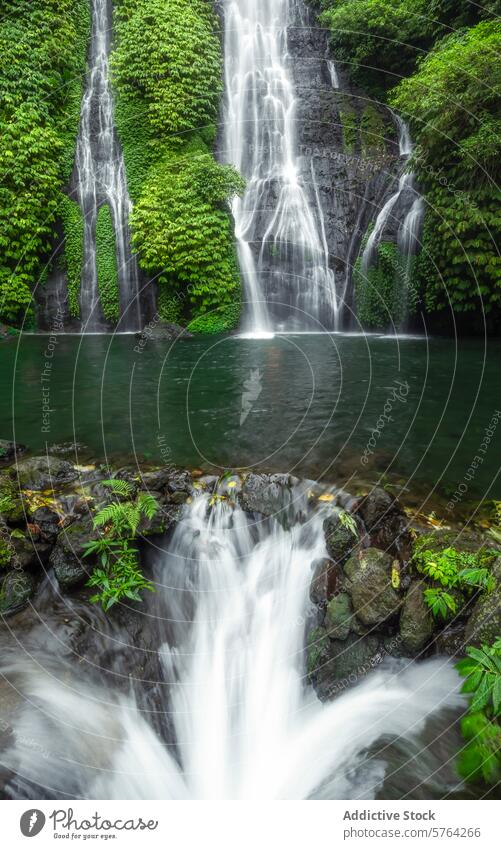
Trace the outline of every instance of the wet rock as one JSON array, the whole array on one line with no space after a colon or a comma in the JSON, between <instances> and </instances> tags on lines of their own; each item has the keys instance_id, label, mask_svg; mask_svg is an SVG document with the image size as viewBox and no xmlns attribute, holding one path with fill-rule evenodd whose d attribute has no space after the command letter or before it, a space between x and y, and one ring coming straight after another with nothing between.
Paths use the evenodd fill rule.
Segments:
<instances>
[{"instance_id":1,"label":"wet rock","mask_svg":"<svg viewBox=\"0 0 501 849\"><path fill-rule=\"evenodd\" d=\"M405 597L400 618L400 634L403 645L412 655L422 650L432 636L435 627L431 612L424 600L423 593L426 585L421 581L413 581Z\"/></svg>"},{"instance_id":2,"label":"wet rock","mask_svg":"<svg viewBox=\"0 0 501 849\"><path fill-rule=\"evenodd\" d=\"M166 533L178 523L182 515L182 505L170 504L161 504L162 497L160 493L151 492L150 494L155 497L160 507L152 519L142 516L139 528L139 535L147 536L156 535L162 535Z\"/></svg>"},{"instance_id":3,"label":"wet rock","mask_svg":"<svg viewBox=\"0 0 501 849\"><path fill-rule=\"evenodd\" d=\"M25 517L23 506L17 483L6 473L0 473L0 515L6 521L15 524L21 522Z\"/></svg>"},{"instance_id":4,"label":"wet rock","mask_svg":"<svg viewBox=\"0 0 501 849\"><path fill-rule=\"evenodd\" d=\"M258 513L268 517L275 516L285 509L290 507L292 500L292 490L295 480L292 476L276 474L272 475L258 474L251 473L246 477L239 495L239 502L243 510L253 513Z\"/></svg>"},{"instance_id":5,"label":"wet rock","mask_svg":"<svg viewBox=\"0 0 501 849\"><path fill-rule=\"evenodd\" d=\"M464 654L465 646L468 644L465 637L465 627L461 624L449 626L435 637L434 643L434 647L437 653L441 655L445 654L453 657L457 657Z\"/></svg>"},{"instance_id":6,"label":"wet rock","mask_svg":"<svg viewBox=\"0 0 501 849\"><path fill-rule=\"evenodd\" d=\"M351 557L345 565L344 570L350 581L349 592L351 596L354 611L358 619L365 625L379 625L399 612L402 601L400 593L392 585L392 557L372 547Z\"/></svg>"},{"instance_id":7,"label":"wet rock","mask_svg":"<svg viewBox=\"0 0 501 849\"><path fill-rule=\"evenodd\" d=\"M141 472L139 472L140 478L140 486L148 491L161 492L167 485L172 472L171 467L164 467L162 468Z\"/></svg>"},{"instance_id":8,"label":"wet rock","mask_svg":"<svg viewBox=\"0 0 501 849\"><path fill-rule=\"evenodd\" d=\"M137 346L142 347L146 345L149 339L160 341L173 341L180 338L193 338L193 334L185 328L174 323L163 322L153 323L146 326L141 333L137 333L136 337L139 341Z\"/></svg>"},{"instance_id":9,"label":"wet rock","mask_svg":"<svg viewBox=\"0 0 501 849\"><path fill-rule=\"evenodd\" d=\"M27 450L25 445L6 440L0 439L0 465L8 466L15 462L16 458L22 454Z\"/></svg>"},{"instance_id":10,"label":"wet rock","mask_svg":"<svg viewBox=\"0 0 501 849\"><path fill-rule=\"evenodd\" d=\"M79 472L68 462L59 458L49 456L47 457L35 457L23 460L17 464L16 470L20 488L40 491L43 490L53 489L59 486L73 482L79 477Z\"/></svg>"},{"instance_id":11,"label":"wet rock","mask_svg":"<svg viewBox=\"0 0 501 849\"><path fill-rule=\"evenodd\" d=\"M404 561L410 560L412 553L412 539L409 529L409 524L406 514L397 499L381 487L376 487L361 501L357 509L357 513L363 521L370 538L371 545L384 551L388 551Z\"/></svg>"},{"instance_id":12,"label":"wet rock","mask_svg":"<svg viewBox=\"0 0 501 849\"><path fill-rule=\"evenodd\" d=\"M322 558L313 562L312 569L313 574L310 586L310 599L315 604L325 606L339 588L341 577L339 569L333 561L328 558Z\"/></svg>"},{"instance_id":13,"label":"wet rock","mask_svg":"<svg viewBox=\"0 0 501 849\"><path fill-rule=\"evenodd\" d=\"M14 534L11 538L15 553L19 564L25 569L35 571L48 565L50 554L52 547L50 543L42 541L38 539L31 539L29 535L21 534Z\"/></svg>"},{"instance_id":14,"label":"wet rock","mask_svg":"<svg viewBox=\"0 0 501 849\"><path fill-rule=\"evenodd\" d=\"M8 573L4 578L1 584L0 593L0 613L4 616L9 616L14 614L26 607L30 599L34 594L36 587L36 582L33 576L22 570L17 569Z\"/></svg>"},{"instance_id":15,"label":"wet rock","mask_svg":"<svg viewBox=\"0 0 501 849\"><path fill-rule=\"evenodd\" d=\"M54 543L61 529L61 516L48 506L43 506L36 509L30 516L31 520L39 529L42 540L46 542Z\"/></svg>"},{"instance_id":16,"label":"wet rock","mask_svg":"<svg viewBox=\"0 0 501 849\"><path fill-rule=\"evenodd\" d=\"M350 635L344 640L331 640L325 628L316 628L311 631L308 637L307 661L309 677L320 699L327 700L342 693L344 689L355 684L383 660L384 653L380 648L378 637L372 636L360 637L356 635Z\"/></svg>"},{"instance_id":17,"label":"wet rock","mask_svg":"<svg viewBox=\"0 0 501 849\"><path fill-rule=\"evenodd\" d=\"M467 644L479 646L483 643L490 644L501 635L501 586L499 583L494 590L488 594L483 593L475 604L467 623L465 635Z\"/></svg>"},{"instance_id":18,"label":"wet rock","mask_svg":"<svg viewBox=\"0 0 501 849\"><path fill-rule=\"evenodd\" d=\"M323 527L327 550L329 555L335 563L343 565L352 554L355 546L358 544L358 537L340 518L338 514L334 514L324 520Z\"/></svg>"},{"instance_id":19,"label":"wet rock","mask_svg":"<svg viewBox=\"0 0 501 849\"><path fill-rule=\"evenodd\" d=\"M60 532L57 543L50 556L50 561L59 584L62 589L68 589L83 583L92 571L92 563L91 558L84 558L85 545L96 536L91 518L88 517L73 523Z\"/></svg>"},{"instance_id":20,"label":"wet rock","mask_svg":"<svg viewBox=\"0 0 501 849\"><path fill-rule=\"evenodd\" d=\"M193 492L193 480L190 472L183 470L171 471L167 483L166 490L169 495L169 501L175 504L180 504L185 503L188 497L192 496Z\"/></svg>"},{"instance_id":21,"label":"wet rock","mask_svg":"<svg viewBox=\"0 0 501 849\"><path fill-rule=\"evenodd\" d=\"M350 596L346 593L340 593L329 601L326 612L324 626L330 639L346 640L350 632L352 622L354 618Z\"/></svg>"}]
</instances>

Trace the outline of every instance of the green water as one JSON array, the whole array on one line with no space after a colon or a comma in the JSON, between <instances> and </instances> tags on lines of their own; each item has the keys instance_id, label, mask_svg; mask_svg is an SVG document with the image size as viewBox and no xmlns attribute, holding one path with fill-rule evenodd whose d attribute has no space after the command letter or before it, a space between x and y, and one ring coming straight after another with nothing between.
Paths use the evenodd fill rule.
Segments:
<instances>
[{"instance_id":1,"label":"green water","mask_svg":"<svg viewBox=\"0 0 501 849\"><path fill-rule=\"evenodd\" d=\"M381 474L398 475L405 487L423 486L447 496L463 481L501 401L498 392L501 343L467 340L458 345L452 340L335 335L289 335L266 340L246 340L233 337L198 338L169 343L148 340L141 349L135 336L64 336L49 344L47 337L23 335L0 345L1 414L0 436L25 443L36 453L55 443L74 441L85 444L96 457L127 456L202 467L266 468L337 481L349 487L354 477L372 479ZM501 420L480 463L468 481L465 497L501 497L498 477L501 453Z\"/></svg>"}]
</instances>

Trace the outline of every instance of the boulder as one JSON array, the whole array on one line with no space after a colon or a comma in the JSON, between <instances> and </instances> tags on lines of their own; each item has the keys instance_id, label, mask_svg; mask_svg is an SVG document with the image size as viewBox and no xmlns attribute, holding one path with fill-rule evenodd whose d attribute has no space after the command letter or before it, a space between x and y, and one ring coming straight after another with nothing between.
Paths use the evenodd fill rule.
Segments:
<instances>
[{"instance_id":1,"label":"boulder","mask_svg":"<svg viewBox=\"0 0 501 849\"><path fill-rule=\"evenodd\" d=\"M171 470L167 481L166 490L169 501L174 504L182 504L186 502L188 498L193 495L193 481L191 473L185 470Z\"/></svg>"},{"instance_id":2,"label":"boulder","mask_svg":"<svg viewBox=\"0 0 501 849\"><path fill-rule=\"evenodd\" d=\"M492 644L495 639L501 635L501 584L498 583L495 589L489 594L482 594L474 606L466 626L465 636L467 645L470 644L479 646L483 643Z\"/></svg>"},{"instance_id":3,"label":"boulder","mask_svg":"<svg viewBox=\"0 0 501 849\"><path fill-rule=\"evenodd\" d=\"M0 465L10 465L15 462L16 458L27 450L25 445L6 440L0 439Z\"/></svg>"},{"instance_id":4,"label":"boulder","mask_svg":"<svg viewBox=\"0 0 501 849\"><path fill-rule=\"evenodd\" d=\"M50 556L50 563L54 569L57 580L62 589L68 589L83 583L93 570L90 558L84 558L85 546L88 542L95 538L95 532L91 518L87 517L72 523L60 532L57 543Z\"/></svg>"},{"instance_id":5,"label":"boulder","mask_svg":"<svg viewBox=\"0 0 501 849\"><path fill-rule=\"evenodd\" d=\"M350 596L344 592L335 596L329 601L326 611L324 626L330 639L346 640L350 632L354 616Z\"/></svg>"},{"instance_id":6,"label":"boulder","mask_svg":"<svg viewBox=\"0 0 501 849\"><path fill-rule=\"evenodd\" d=\"M322 701L330 699L343 692L346 688L355 684L381 662L385 653L380 649L378 638L371 635L362 637L355 635L350 635L344 640L331 640L324 628L314 628L308 636L308 674L318 696Z\"/></svg>"},{"instance_id":7,"label":"boulder","mask_svg":"<svg viewBox=\"0 0 501 849\"><path fill-rule=\"evenodd\" d=\"M344 568L345 573L351 582L348 589L351 596L354 612L363 625L379 625L398 613L402 600L400 592L392 586L392 558L387 554L374 548L369 548L354 555L347 562Z\"/></svg>"},{"instance_id":8,"label":"boulder","mask_svg":"<svg viewBox=\"0 0 501 849\"><path fill-rule=\"evenodd\" d=\"M400 634L403 645L411 654L415 654L422 650L432 636L435 627L433 618L429 608L424 600L423 592L426 586L423 581L413 581L405 596L400 619Z\"/></svg>"},{"instance_id":9,"label":"boulder","mask_svg":"<svg viewBox=\"0 0 501 849\"><path fill-rule=\"evenodd\" d=\"M36 582L33 576L21 570L17 569L9 572L4 578L1 585L0 594L0 613L4 616L9 616L14 614L26 607L30 599L34 594L36 587Z\"/></svg>"},{"instance_id":10,"label":"boulder","mask_svg":"<svg viewBox=\"0 0 501 849\"><path fill-rule=\"evenodd\" d=\"M161 341L172 341L181 338L193 338L193 334L185 328L174 323L162 322L155 324L152 321L151 325L147 325L142 332L135 334L139 341L139 347L144 346L149 339Z\"/></svg>"},{"instance_id":11,"label":"boulder","mask_svg":"<svg viewBox=\"0 0 501 849\"><path fill-rule=\"evenodd\" d=\"M257 513L267 517L275 516L290 507L292 500L292 490L295 480L292 476L276 474L272 475L250 473L245 479L238 497L239 502L243 510L253 513Z\"/></svg>"},{"instance_id":12,"label":"boulder","mask_svg":"<svg viewBox=\"0 0 501 849\"><path fill-rule=\"evenodd\" d=\"M352 529L342 522L339 514L334 514L324 520L323 527L327 550L329 555L336 564L343 565L353 553L354 548L358 543L358 536L354 533Z\"/></svg>"},{"instance_id":13,"label":"boulder","mask_svg":"<svg viewBox=\"0 0 501 849\"><path fill-rule=\"evenodd\" d=\"M30 516L31 522L35 524L39 529L42 540L50 543L54 543L61 529L61 516L48 506L40 506Z\"/></svg>"},{"instance_id":14,"label":"boulder","mask_svg":"<svg viewBox=\"0 0 501 849\"><path fill-rule=\"evenodd\" d=\"M50 554L53 546L50 543L39 540L32 540L29 535L17 533L11 537L18 563L25 569L30 570L35 570L48 565Z\"/></svg>"},{"instance_id":15,"label":"boulder","mask_svg":"<svg viewBox=\"0 0 501 849\"><path fill-rule=\"evenodd\" d=\"M310 586L310 599L315 604L325 606L339 588L342 576L338 567L333 561L328 558L322 558L313 562L312 567L312 578Z\"/></svg>"},{"instance_id":16,"label":"boulder","mask_svg":"<svg viewBox=\"0 0 501 849\"><path fill-rule=\"evenodd\" d=\"M381 487L376 487L358 504L357 513L363 521L370 538L371 546L390 552L403 561L409 561L412 555L412 538L409 528L409 524L406 514L397 499Z\"/></svg>"},{"instance_id":17,"label":"boulder","mask_svg":"<svg viewBox=\"0 0 501 849\"><path fill-rule=\"evenodd\" d=\"M437 635L434 641L434 648L439 655L448 655L452 657L457 657L463 655L467 643L465 637L465 629L464 625L455 623L445 629Z\"/></svg>"},{"instance_id":18,"label":"boulder","mask_svg":"<svg viewBox=\"0 0 501 849\"><path fill-rule=\"evenodd\" d=\"M68 461L55 457L49 456L45 457L33 457L17 463L16 470L20 488L40 491L52 489L74 481L79 477L79 473Z\"/></svg>"}]
</instances>

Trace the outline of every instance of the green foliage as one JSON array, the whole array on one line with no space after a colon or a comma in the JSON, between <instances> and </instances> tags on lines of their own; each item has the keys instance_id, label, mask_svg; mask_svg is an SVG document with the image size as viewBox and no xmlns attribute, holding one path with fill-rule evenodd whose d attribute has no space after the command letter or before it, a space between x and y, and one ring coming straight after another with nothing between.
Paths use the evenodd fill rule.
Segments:
<instances>
[{"instance_id":1,"label":"green foliage","mask_svg":"<svg viewBox=\"0 0 501 849\"><path fill-rule=\"evenodd\" d=\"M142 574L139 567L138 550L127 540L113 540L102 538L88 544L84 556L98 555L100 566L96 567L86 585L99 590L89 599L94 603L100 603L106 612L115 604L124 599L136 601L141 601L140 592L145 589L154 592L154 587Z\"/></svg>"},{"instance_id":2,"label":"green foliage","mask_svg":"<svg viewBox=\"0 0 501 849\"><path fill-rule=\"evenodd\" d=\"M457 671L465 678L462 691L470 696L469 712L462 722L461 727L462 733L467 743L461 752L459 759L459 771L466 780L479 781L494 785L501 779L501 727L499 721L501 713L501 637L497 637L492 646L484 645L480 648L470 646L466 650L467 657L456 664Z\"/></svg>"},{"instance_id":3,"label":"green foliage","mask_svg":"<svg viewBox=\"0 0 501 849\"><path fill-rule=\"evenodd\" d=\"M170 154L153 171L144 188L142 197L135 207L131 218L134 244L138 252L141 266L152 275L161 269L158 280L160 286L166 285L170 290L186 292L186 302L193 304L195 316L234 302L240 287L236 258L232 242L232 227L225 204L230 197L243 189L243 183L232 167L219 165L208 153L195 152L190 156L180 157Z\"/></svg>"},{"instance_id":4,"label":"green foliage","mask_svg":"<svg viewBox=\"0 0 501 849\"><path fill-rule=\"evenodd\" d=\"M403 260L395 243L383 241L379 244L376 262L363 274L361 267L361 258L356 261L354 268L355 299L358 317L365 328L385 329L392 322L399 327L407 312L411 313L415 311L418 300L418 291L414 283L415 278L413 261L408 265Z\"/></svg>"},{"instance_id":5,"label":"green foliage","mask_svg":"<svg viewBox=\"0 0 501 849\"><path fill-rule=\"evenodd\" d=\"M122 95L143 102L145 110L143 120L147 120L157 138L183 141L183 133L194 131L214 121L217 112L222 86L221 52L217 34L219 23L210 5L204 0L121 0L116 11L117 48L113 57L113 72L115 83Z\"/></svg>"},{"instance_id":6,"label":"green foliage","mask_svg":"<svg viewBox=\"0 0 501 849\"><path fill-rule=\"evenodd\" d=\"M215 135L214 129L222 88L222 62L218 19L206 0L121 0L116 11L116 45L112 58L113 79L117 94L116 123L124 154L129 190L135 206L131 220L132 237L140 266L159 286L159 312L163 320L170 322L197 320L199 332L219 332L230 328L239 320L229 316L230 307L235 314L240 302L240 283L233 242L233 232L228 203L232 195L244 188L240 178L231 168L216 163L211 152Z\"/></svg>"},{"instance_id":7,"label":"green foliage","mask_svg":"<svg viewBox=\"0 0 501 849\"><path fill-rule=\"evenodd\" d=\"M441 588L426 588L423 593L424 598L435 619L441 618L445 621L451 613L454 614L457 612L457 601L448 593Z\"/></svg>"},{"instance_id":8,"label":"green foliage","mask_svg":"<svg viewBox=\"0 0 501 849\"><path fill-rule=\"evenodd\" d=\"M153 590L152 584L144 578L139 567L139 555L136 547L130 543L136 535L141 518L153 519L159 508L158 501L148 492L140 492L133 499L134 487L130 482L118 478L102 482L119 499L129 499L113 501L102 508L95 515L93 522L96 529L104 529L102 537L87 543L84 556L98 556L100 565L95 568L87 584L90 587L97 587L99 592L91 597L91 601L101 603L105 611L122 599L140 600L140 591L144 589Z\"/></svg>"},{"instance_id":9,"label":"green foliage","mask_svg":"<svg viewBox=\"0 0 501 849\"><path fill-rule=\"evenodd\" d=\"M0 108L0 310L0 316L11 323L20 323L31 299L31 291L39 280L42 268L51 251L58 210L60 189L70 174L77 132L86 50L90 24L89 6L86 0L4 0L0 25L0 89L2 93Z\"/></svg>"},{"instance_id":10,"label":"green foliage","mask_svg":"<svg viewBox=\"0 0 501 849\"><path fill-rule=\"evenodd\" d=\"M204 313L195 318L188 326L189 332L198 333L212 334L214 335L228 332L237 327L240 316L241 308L240 301L236 301L226 306Z\"/></svg>"},{"instance_id":11,"label":"green foliage","mask_svg":"<svg viewBox=\"0 0 501 849\"><path fill-rule=\"evenodd\" d=\"M96 226L96 261L100 304L105 318L111 321L118 321L120 313L118 273L115 231L110 208L108 204L104 204L99 208Z\"/></svg>"},{"instance_id":12,"label":"green foliage","mask_svg":"<svg viewBox=\"0 0 501 849\"><path fill-rule=\"evenodd\" d=\"M12 559L12 549L8 542L0 534L0 568L4 568L9 565Z\"/></svg>"},{"instance_id":13,"label":"green foliage","mask_svg":"<svg viewBox=\"0 0 501 849\"><path fill-rule=\"evenodd\" d=\"M343 510L338 513L338 517L343 527L350 531L356 537L358 537L358 530L356 522L352 515Z\"/></svg>"},{"instance_id":14,"label":"green foliage","mask_svg":"<svg viewBox=\"0 0 501 849\"><path fill-rule=\"evenodd\" d=\"M423 596L434 617L438 619L446 620L457 613L460 606L476 592L492 592L496 585L496 581L490 571L490 566L496 557L496 552L483 550L475 553L462 551L449 547L437 552L426 547L427 543L426 539L416 545L413 555L413 564L418 570L432 585L424 589Z\"/></svg>"},{"instance_id":15,"label":"green foliage","mask_svg":"<svg viewBox=\"0 0 501 849\"><path fill-rule=\"evenodd\" d=\"M352 109L345 108L340 110L340 120L343 131L343 141L345 150L350 154L354 153L357 145L358 137L358 120L356 112Z\"/></svg>"},{"instance_id":16,"label":"green foliage","mask_svg":"<svg viewBox=\"0 0 501 849\"><path fill-rule=\"evenodd\" d=\"M338 61L345 61L353 76L379 100L386 101L409 122L415 145L412 168L425 195L426 209L422 251L415 262L411 287L422 299L428 314L447 309L457 314L476 314L474 323L468 316L468 330L483 331L484 316L489 329L496 329L501 319L501 263L494 240L499 226L499 165L501 145L501 120L498 107L501 91L501 69L498 59L501 46L501 23L492 17L501 13L500 1L462 4L447 0L319 0L322 22L330 27L333 51ZM370 298L362 306L363 324L380 327L386 309ZM382 303L391 308L391 284L382 269L372 271L371 289L382 292Z\"/></svg>"},{"instance_id":17,"label":"green foliage","mask_svg":"<svg viewBox=\"0 0 501 849\"><path fill-rule=\"evenodd\" d=\"M79 297L84 253L84 222L82 212L78 204L67 196L61 193L58 210L62 222L64 237L64 253L67 281L69 311L72 316L79 317L80 313Z\"/></svg>"}]
</instances>

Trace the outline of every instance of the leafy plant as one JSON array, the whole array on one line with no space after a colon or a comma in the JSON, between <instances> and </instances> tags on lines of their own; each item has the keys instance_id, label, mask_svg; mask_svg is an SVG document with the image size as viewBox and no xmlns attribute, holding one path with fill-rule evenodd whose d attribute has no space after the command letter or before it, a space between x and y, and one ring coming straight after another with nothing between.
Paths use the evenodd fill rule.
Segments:
<instances>
[{"instance_id":1,"label":"leafy plant","mask_svg":"<svg viewBox=\"0 0 501 849\"><path fill-rule=\"evenodd\" d=\"M444 590L439 588L429 588L424 590L424 598L435 619L441 618L444 620L448 619L451 613L454 614L457 612L457 604L455 599L448 593Z\"/></svg>"},{"instance_id":2,"label":"leafy plant","mask_svg":"<svg viewBox=\"0 0 501 849\"><path fill-rule=\"evenodd\" d=\"M354 518L350 514L343 510L341 510L338 515L338 517L342 525L352 533L356 537L358 537L358 530L356 522Z\"/></svg>"},{"instance_id":3,"label":"leafy plant","mask_svg":"<svg viewBox=\"0 0 501 849\"><path fill-rule=\"evenodd\" d=\"M501 779L501 728L499 722L501 711L501 636L490 646L483 644L480 648L469 646L466 650L467 657L455 664L459 674L465 678L461 692L468 694L470 698L468 715L462 720L461 729L466 745L459 755L459 771L464 778L471 781L481 780L488 784L495 784Z\"/></svg>"},{"instance_id":4,"label":"leafy plant","mask_svg":"<svg viewBox=\"0 0 501 849\"><path fill-rule=\"evenodd\" d=\"M100 509L95 516L93 521L95 529L103 529L103 536L88 543L85 547L84 556L98 556L100 565L95 568L87 584L90 587L97 587L100 591L91 597L91 601L101 603L105 611L123 598L136 601L140 600L140 591L145 589L153 591L153 586L142 574L139 567L139 554L137 549L132 543L137 531L142 516L152 520L159 508L158 501L147 492L141 492L133 499L134 486L126 480L114 479L102 482L117 498L126 499L114 501Z\"/></svg>"}]
</instances>

